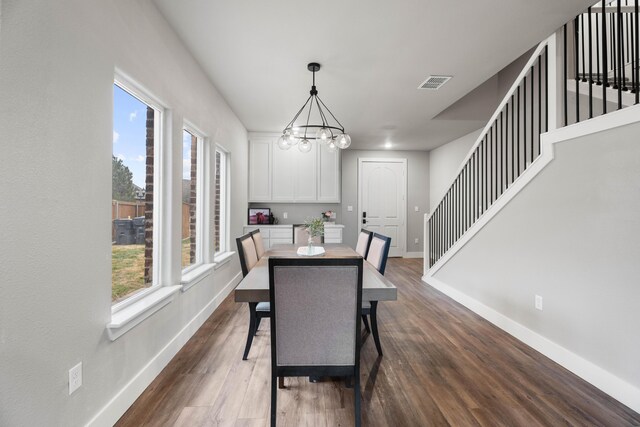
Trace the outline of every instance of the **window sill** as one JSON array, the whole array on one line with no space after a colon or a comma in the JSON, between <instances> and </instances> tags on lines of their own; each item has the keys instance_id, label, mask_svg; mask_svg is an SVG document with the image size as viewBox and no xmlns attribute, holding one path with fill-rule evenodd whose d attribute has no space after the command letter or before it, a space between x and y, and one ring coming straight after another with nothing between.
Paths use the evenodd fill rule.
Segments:
<instances>
[{"instance_id":1,"label":"window sill","mask_svg":"<svg viewBox=\"0 0 640 427\"><path fill-rule=\"evenodd\" d=\"M110 340L114 341L160 309L171 302L176 293L182 288L177 285L175 286L164 286L149 294L139 300L112 314L111 322L106 325Z\"/></svg>"},{"instance_id":2,"label":"window sill","mask_svg":"<svg viewBox=\"0 0 640 427\"><path fill-rule=\"evenodd\" d=\"M228 251L217 255L214 259L214 269L217 269L216 270L225 264L228 263L236 252L232 251Z\"/></svg>"},{"instance_id":3,"label":"window sill","mask_svg":"<svg viewBox=\"0 0 640 427\"><path fill-rule=\"evenodd\" d=\"M204 264L190 270L182 276L181 283L183 293L194 285L199 282L210 274L214 270L215 264Z\"/></svg>"}]
</instances>

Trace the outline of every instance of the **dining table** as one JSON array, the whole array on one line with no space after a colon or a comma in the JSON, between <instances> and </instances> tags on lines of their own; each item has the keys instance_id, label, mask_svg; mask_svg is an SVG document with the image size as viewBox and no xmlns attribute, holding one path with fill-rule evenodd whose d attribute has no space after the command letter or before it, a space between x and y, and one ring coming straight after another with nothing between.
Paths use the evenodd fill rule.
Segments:
<instances>
[{"instance_id":1,"label":"dining table","mask_svg":"<svg viewBox=\"0 0 640 427\"><path fill-rule=\"evenodd\" d=\"M245 302L249 304L250 314L250 331L254 330L256 319L256 307L259 302L269 302L270 298L269 291L269 257L278 257L295 258L308 257L303 255L298 255L297 250L300 245L292 244L279 244L273 246L263 255L235 289L234 296L236 302ZM363 264L363 279L362 298L363 302L369 302L371 306L370 315L375 319L378 301L397 301L397 288L371 264L365 260ZM355 250L344 244L322 244L325 253L315 257L332 258L355 258L362 257ZM247 348L251 345L253 334L249 332ZM379 342L375 343L379 348Z\"/></svg>"}]
</instances>

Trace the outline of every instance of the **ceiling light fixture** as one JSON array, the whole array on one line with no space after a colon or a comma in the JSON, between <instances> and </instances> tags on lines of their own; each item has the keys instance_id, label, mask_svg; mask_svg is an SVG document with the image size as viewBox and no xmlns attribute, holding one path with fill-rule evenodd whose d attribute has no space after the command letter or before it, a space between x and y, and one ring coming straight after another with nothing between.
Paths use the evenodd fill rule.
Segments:
<instances>
[{"instance_id":1,"label":"ceiling light fixture","mask_svg":"<svg viewBox=\"0 0 640 427\"><path fill-rule=\"evenodd\" d=\"M320 64L313 62L307 65L308 70L313 73L313 80L310 95L307 100L282 132L282 136L278 140L278 145L280 149L287 150L297 144L298 148L301 152L310 152L313 140L321 142L326 144L330 152L334 152L338 149L345 149L349 147L351 143L351 139L349 135L345 133L344 128L329 109L318 96L318 92L315 85L315 73L320 70ZM306 114L306 122L302 124L296 122L298 118L305 110L305 108L309 108ZM313 120L317 120L315 124L310 121L314 108L315 110ZM329 115L333 119L333 123L329 121ZM301 116L304 120L305 115Z\"/></svg>"}]
</instances>

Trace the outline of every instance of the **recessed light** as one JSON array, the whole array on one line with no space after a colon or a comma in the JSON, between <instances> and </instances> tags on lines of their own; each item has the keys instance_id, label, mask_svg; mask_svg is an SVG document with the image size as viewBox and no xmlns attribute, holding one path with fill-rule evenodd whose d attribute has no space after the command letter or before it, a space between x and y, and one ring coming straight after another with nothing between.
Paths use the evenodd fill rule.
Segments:
<instances>
[{"instance_id":1,"label":"recessed light","mask_svg":"<svg viewBox=\"0 0 640 427\"><path fill-rule=\"evenodd\" d=\"M390 142L386 142L384 145L385 148L388 149L392 148L392 143Z\"/></svg>"}]
</instances>

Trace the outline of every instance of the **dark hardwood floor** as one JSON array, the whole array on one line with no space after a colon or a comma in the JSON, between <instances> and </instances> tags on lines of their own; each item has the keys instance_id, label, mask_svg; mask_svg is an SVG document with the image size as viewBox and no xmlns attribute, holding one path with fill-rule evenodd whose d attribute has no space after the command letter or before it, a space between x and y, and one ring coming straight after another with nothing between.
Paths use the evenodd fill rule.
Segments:
<instances>
[{"instance_id":1,"label":"dark hardwood floor","mask_svg":"<svg viewBox=\"0 0 640 427\"><path fill-rule=\"evenodd\" d=\"M389 259L386 275L398 288L398 301L379 303L379 324L384 356L378 357L372 337L367 335L362 348L363 426L562 426L617 426L640 425L640 415L626 407L452 300L421 282L422 259ZM118 422L117 426L265 426L269 425L270 374L269 324L263 321L247 361L241 361L248 324L247 304L236 304L230 295ZM314 384L303 378L286 379L286 388L278 392L278 426L350 426L353 422L353 393L339 380L327 380Z\"/></svg>"}]
</instances>

